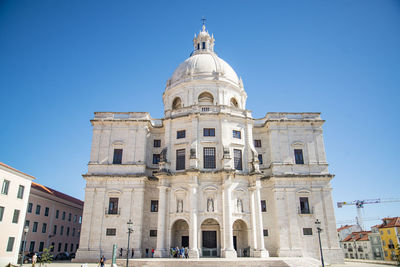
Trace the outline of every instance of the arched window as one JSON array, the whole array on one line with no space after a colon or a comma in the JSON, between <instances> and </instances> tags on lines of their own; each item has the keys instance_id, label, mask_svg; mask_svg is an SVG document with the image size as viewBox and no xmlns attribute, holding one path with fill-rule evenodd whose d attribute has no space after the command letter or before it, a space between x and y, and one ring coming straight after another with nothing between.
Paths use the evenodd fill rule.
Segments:
<instances>
[{"instance_id":1,"label":"arched window","mask_svg":"<svg viewBox=\"0 0 400 267\"><path fill-rule=\"evenodd\" d=\"M172 109L178 109L182 107L182 103L180 98L178 97L177 97L173 100Z\"/></svg>"},{"instance_id":2,"label":"arched window","mask_svg":"<svg viewBox=\"0 0 400 267\"><path fill-rule=\"evenodd\" d=\"M231 98L230 103L231 106L238 108L238 103L236 99L235 98Z\"/></svg>"},{"instance_id":3,"label":"arched window","mask_svg":"<svg viewBox=\"0 0 400 267\"><path fill-rule=\"evenodd\" d=\"M213 104L214 100L213 96L211 96L213 95L207 92L204 92L199 95L198 100L200 104Z\"/></svg>"}]
</instances>

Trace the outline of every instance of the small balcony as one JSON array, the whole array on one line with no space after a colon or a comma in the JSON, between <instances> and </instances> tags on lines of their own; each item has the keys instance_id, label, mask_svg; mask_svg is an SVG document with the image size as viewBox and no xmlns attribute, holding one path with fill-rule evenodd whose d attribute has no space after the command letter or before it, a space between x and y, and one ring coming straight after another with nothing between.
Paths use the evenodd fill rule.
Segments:
<instances>
[{"instance_id":1,"label":"small balcony","mask_svg":"<svg viewBox=\"0 0 400 267\"><path fill-rule=\"evenodd\" d=\"M307 214L309 215L314 214L314 207L306 208L304 208L298 207L298 214L307 215Z\"/></svg>"},{"instance_id":2,"label":"small balcony","mask_svg":"<svg viewBox=\"0 0 400 267\"><path fill-rule=\"evenodd\" d=\"M105 215L120 215L121 208L120 210L120 208L118 209L112 209L108 210L110 209L105 209Z\"/></svg>"},{"instance_id":3,"label":"small balcony","mask_svg":"<svg viewBox=\"0 0 400 267\"><path fill-rule=\"evenodd\" d=\"M349 252L353 252L353 248L351 247L349 247L348 250Z\"/></svg>"}]
</instances>

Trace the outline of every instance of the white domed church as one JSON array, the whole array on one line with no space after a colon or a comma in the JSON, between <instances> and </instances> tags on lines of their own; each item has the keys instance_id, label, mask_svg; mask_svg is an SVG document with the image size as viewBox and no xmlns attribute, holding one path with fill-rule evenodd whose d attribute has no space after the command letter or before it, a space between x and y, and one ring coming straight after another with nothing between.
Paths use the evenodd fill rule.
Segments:
<instances>
[{"instance_id":1,"label":"white domed church","mask_svg":"<svg viewBox=\"0 0 400 267\"><path fill-rule=\"evenodd\" d=\"M130 240L129 257L142 258L151 256L151 250L155 250L154 257L170 257L171 247L189 247L189 258L210 257L311 257L319 259L319 247L316 220L321 222L321 241L325 260L331 263L342 262L343 257L338 243L330 182L333 177L329 172L325 153L320 113L269 113L263 118L255 119L246 107L247 96L242 81L231 66L214 53L214 37L208 33L203 25L202 31L193 39L194 50L190 57L179 65L167 82L163 97L165 114L163 119L154 119L146 112L97 112L91 121L93 128L93 137L87 175L83 175L86 181L85 198L80 244L76 260L97 260L102 254L110 259L113 244L117 244L119 252L126 256L128 242L127 223L131 219L133 231Z\"/></svg>"}]
</instances>

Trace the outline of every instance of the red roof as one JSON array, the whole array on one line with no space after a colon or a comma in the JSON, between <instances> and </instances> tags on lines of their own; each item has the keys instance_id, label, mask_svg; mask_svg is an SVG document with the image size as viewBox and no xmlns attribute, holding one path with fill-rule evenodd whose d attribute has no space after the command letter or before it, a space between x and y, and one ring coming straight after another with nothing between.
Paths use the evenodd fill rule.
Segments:
<instances>
[{"instance_id":1,"label":"red roof","mask_svg":"<svg viewBox=\"0 0 400 267\"><path fill-rule=\"evenodd\" d=\"M60 192L58 191L45 186L34 182L32 182L31 187L36 189L54 196L61 199L77 204L83 206L84 202L78 199Z\"/></svg>"},{"instance_id":2,"label":"red roof","mask_svg":"<svg viewBox=\"0 0 400 267\"><path fill-rule=\"evenodd\" d=\"M396 227L400 227L400 217L393 217L391 218L384 218L382 219L383 223L382 224L377 226L379 228L387 228Z\"/></svg>"},{"instance_id":3,"label":"red roof","mask_svg":"<svg viewBox=\"0 0 400 267\"><path fill-rule=\"evenodd\" d=\"M370 231L361 231L359 232L354 232L348 235L342 242L357 241L369 241L368 234L372 232Z\"/></svg>"},{"instance_id":4,"label":"red roof","mask_svg":"<svg viewBox=\"0 0 400 267\"><path fill-rule=\"evenodd\" d=\"M354 225L346 225L342 226L336 230L339 232L345 229L347 229L353 226L356 226Z\"/></svg>"},{"instance_id":5,"label":"red roof","mask_svg":"<svg viewBox=\"0 0 400 267\"><path fill-rule=\"evenodd\" d=\"M36 179L36 178L32 176L18 170L12 167L1 162L0 161L0 165L12 170L24 175L30 177L34 179Z\"/></svg>"}]
</instances>

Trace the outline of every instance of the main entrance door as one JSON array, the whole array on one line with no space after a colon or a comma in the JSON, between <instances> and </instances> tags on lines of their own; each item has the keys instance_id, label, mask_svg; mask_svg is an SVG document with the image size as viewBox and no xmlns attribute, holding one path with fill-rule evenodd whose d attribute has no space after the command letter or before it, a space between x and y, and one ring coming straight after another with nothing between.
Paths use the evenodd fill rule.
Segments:
<instances>
[{"instance_id":1,"label":"main entrance door","mask_svg":"<svg viewBox=\"0 0 400 267\"><path fill-rule=\"evenodd\" d=\"M217 255L217 232L215 231L202 231L202 244L203 256L206 257L216 257Z\"/></svg>"},{"instance_id":2,"label":"main entrance door","mask_svg":"<svg viewBox=\"0 0 400 267\"><path fill-rule=\"evenodd\" d=\"M182 236L181 243L183 248L184 247L189 247L189 236Z\"/></svg>"}]
</instances>

